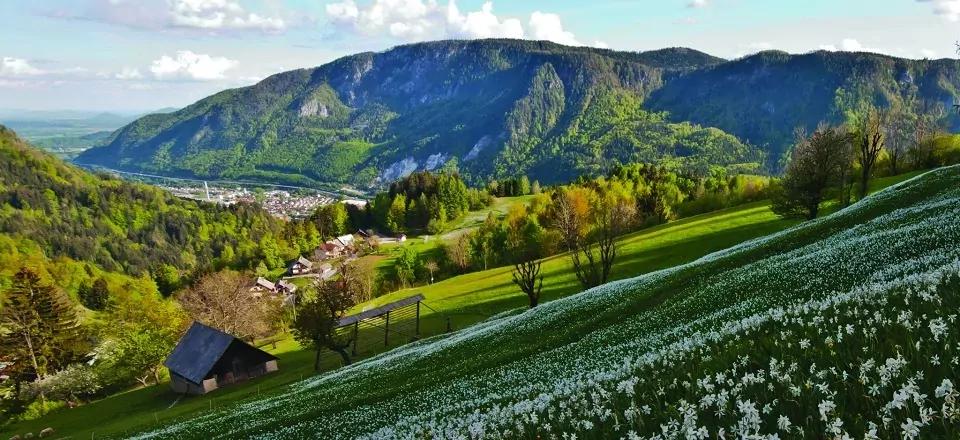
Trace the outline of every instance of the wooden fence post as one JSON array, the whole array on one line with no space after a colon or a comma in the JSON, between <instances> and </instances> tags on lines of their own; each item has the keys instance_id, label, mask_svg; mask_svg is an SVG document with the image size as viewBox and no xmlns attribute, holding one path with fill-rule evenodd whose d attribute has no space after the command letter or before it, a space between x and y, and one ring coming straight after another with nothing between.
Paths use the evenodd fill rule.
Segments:
<instances>
[{"instance_id":1,"label":"wooden fence post","mask_svg":"<svg viewBox=\"0 0 960 440\"><path fill-rule=\"evenodd\" d=\"M388 310L385 317L386 321L385 326L385 336L384 345L388 347L389 341L388 343L389 337L389 329L390 317L390 313Z\"/></svg>"},{"instance_id":2,"label":"wooden fence post","mask_svg":"<svg viewBox=\"0 0 960 440\"><path fill-rule=\"evenodd\" d=\"M422 304L418 301L416 305L416 327L415 336L419 337L420 323L420 306Z\"/></svg>"},{"instance_id":3,"label":"wooden fence post","mask_svg":"<svg viewBox=\"0 0 960 440\"><path fill-rule=\"evenodd\" d=\"M354 335L352 351L352 356L356 357L357 355L357 346L359 327L358 329L359 323L359 321L356 321L354 327Z\"/></svg>"}]
</instances>

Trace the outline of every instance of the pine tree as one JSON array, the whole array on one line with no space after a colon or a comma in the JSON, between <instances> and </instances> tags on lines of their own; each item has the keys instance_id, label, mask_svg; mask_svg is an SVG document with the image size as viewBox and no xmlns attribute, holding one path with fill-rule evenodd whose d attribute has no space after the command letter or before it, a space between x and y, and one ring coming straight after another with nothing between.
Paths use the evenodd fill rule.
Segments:
<instances>
[{"instance_id":1,"label":"pine tree","mask_svg":"<svg viewBox=\"0 0 960 440\"><path fill-rule=\"evenodd\" d=\"M6 293L6 297L0 309L0 326L9 332L4 349L9 350L10 356L27 366L27 376L39 378L63 368L76 360L80 354L85 353L84 340L74 312L63 294L50 285L42 283L39 276L25 266L14 277L12 286Z\"/></svg>"},{"instance_id":2,"label":"pine tree","mask_svg":"<svg viewBox=\"0 0 960 440\"><path fill-rule=\"evenodd\" d=\"M102 311L106 306L109 300L109 291L107 283L104 278L99 278L93 283L92 287L86 288L81 287L80 291L78 291L78 295L82 304L89 309L97 311Z\"/></svg>"}]
</instances>

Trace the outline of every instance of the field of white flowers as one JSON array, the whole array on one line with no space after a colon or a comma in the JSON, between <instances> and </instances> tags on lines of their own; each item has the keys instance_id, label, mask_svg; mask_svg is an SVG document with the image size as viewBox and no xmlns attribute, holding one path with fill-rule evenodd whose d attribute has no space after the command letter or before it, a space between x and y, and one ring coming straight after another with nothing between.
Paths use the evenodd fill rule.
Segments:
<instances>
[{"instance_id":1,"label":"field of white flowers","mask_svg":"<svg viewBox=\"0 0 960 440\"><path fill-rule=\"evenodd\" d=\"M706 257L691 264L611 284L522 313L504 316L445 337L422 341L341 370L296 384L281 394L136 435L140 439L280 438L559 438L756 439L797 438L960 438L960 343L957 316L960 311L960 167L937 170L881 192L837 214Z\"/></svg>"}]
</instances>

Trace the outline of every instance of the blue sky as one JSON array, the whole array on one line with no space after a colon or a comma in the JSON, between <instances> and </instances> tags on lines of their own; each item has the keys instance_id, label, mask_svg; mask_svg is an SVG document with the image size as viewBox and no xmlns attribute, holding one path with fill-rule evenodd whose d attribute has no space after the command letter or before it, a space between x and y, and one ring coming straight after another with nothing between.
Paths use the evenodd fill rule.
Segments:
<instances>
[{"instance_id":1,"label":"blue sky","mask_svg":"<svg viewBox=\"0 0 960 440\"><path fill-rule=\"evenodd\" d=\"M181 107L223 89L249 85L273 73L296 68L316 66L345 55L368 50L382 50L401 43L448 38L516 37L634 51L676 46L690 47L730 59L769 48L801 53L817 49L874 51L907 58L954 57L954 43L960 36L960 0L534 0L530 1L436 0L3 0L0 4L4 25L0 27L0 109L150 110L170 106Z\"/></svg>"}]
</instances>

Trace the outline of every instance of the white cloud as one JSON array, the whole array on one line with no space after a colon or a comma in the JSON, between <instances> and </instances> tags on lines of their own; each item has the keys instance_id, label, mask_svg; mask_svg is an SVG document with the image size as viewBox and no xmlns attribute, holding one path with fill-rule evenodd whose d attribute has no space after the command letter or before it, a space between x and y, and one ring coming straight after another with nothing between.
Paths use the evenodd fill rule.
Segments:
<instances>
[{"instance_id":1,"label":"white cloud","mask_svg":"<svg viewBox=\"0 0 960 440\"><path fill-rule=\"evenodd\" d=\"M345 31L365 36L383 36L410 41L449 38L506 38L547 40L566 45L585 45L575 38L574 34L564 29L559 15L537 11L532 13L525 29L522 22L515 18L502 18L494 14L493 3L489 1L483 4L479 11L462 13L454 0L442 5L435 0L375 0L366 5L358 5L355 0L341 0L341 2L326 4L326 13L332 24Z\"/></svg>"},{"instance_id":2,"label":"white cloud","mask_svg":"<svg viewBox=\"0 0 960 440\"><path fill-rule=\"evenodd\" d=\"M124 80L129 80L142 79L143 77L139 69L135 68L131 68L127 67L122 69L122 71L113 76L117 79Z\"/></svg>"},{"instance_id":3,"label":"white cloud","mask_svg":"<svg viewBox=\"0 0 960 440\"><path fill-rule=\"evenodd\" d=\"M519 39L524 38L524 32L521 22L516 19L508 19L502 20L493 14L493 2L487 2L483 4L481 11L471 12L466 15L461 15L454 1L451 0L448 6L446 17L449 36L464 38L493 38L498 37ZM407 0L418 4L420 0Z\"/></svg>"},{"instance_id":4,"label":"white cloud","mask_svg":"<svg viewBox=\"0 0 960 440\"><path fill-rule=\"evenodd\" d=\"M35 76L44 74L45 72L31 65L27 60L18 58L8 57L3 57L0 66L0 76L5 77L16 77Z\"/></svg>"},{"instance_id":5,"label":"white cloud","mask_svg":"<svg viewBox=\"0 0 960 440\"><path fill-rule=\"evenodd\" d=\"M595 42L594 46L595 48L604 49L609 49L610 47L606 42L600 41L599 40Z\"/></svg>"},{"instance_id":6,"label":"white cloud","mask_svg":"<svg viewBox=\"0 0 960 440\"><path fill-rule=\"evenodd\" d=\"M262 11L249 11L236 0L84 0L74 7L68 6L46 11L46 15L56 18L103 22L143 30L165 30L172 29L204 31L210 33L251 30L273 34L282 33L302 17L302 14L286 9L281 1L263 2L268 6Z\"/></svg>"},{"instance_id":7,"label":"white cloud","mask_svg":"<svg viewBox=\"0 0 960 440\"><path fill-rule=\"evenodd\" d=\"M849 38L844 39L839 47L831 44L822 45L818 46L819 49L833 52L837 51L856 52L870 52L882 54L887 54L888 52L880 49L863 46L858 40Z\"/></svg>"},{"instance_id":8,"label":"white cloud","mask_svg":"<svg viewBox=\"0 0 960 440\"><path fill-rule=\"evenodd\" d=\"M539 12L534 12L531 16L529 26L533 39L538 40L547 40L566 45L575 46L583 45L575 37L573 33L564 30L559 16L555 14L547 14Z\"/></svg>"},{"instance_id":9,"label":"white cloud","mask_svg":"<svg viewBox=\"0 0 960 440\"><path fill-rule=\"evenodd\" d=\"M699 21L694 17L685 17L685 18L675 21L675 24L688 24L690 25L695 24Z\"/></svg>"},{"instance_id":10,"label":"white cloud","mask_svg":"<svg viewBox=\"0 0 960 440\"><path fill-rule=\"evenodd\" d=\"M688 7L691 8L705 8L709 6L710 6L710 0L692 0L692 1L688 3Z\"/></svg>"},{"instance_id":11,"label":"white cloud","mask_svg":"<svg viewBox=\"0 0 960 440\"><path fill-rule=\"evenodd\" d=\"M199 54L189 51L178 51L175 57L165 55L152 63L150 70L157 79L165 80L172 79L183 79L203 81L226 79L225 72L236 67L239 62L222 57L215 57L205 54Z\"/></svg>"},{"instance_id":12,"label":"white cloud","mask_svg":"<svg viewBox=\"0 0 960 440\"><path fill-rule=\"evenodd\" d=\"M236 2L228 0L171 0L169 12L172 25L182 27L210 30L252 29L270 32L280 32L286 29L286 24L281 17L268 17L247 11ZM124 0L108 0L115 2Z\"/></svg>"},{"instance_id":13,"label":"white cloud","mask_svg":"<svg viewBox=\"0 0 960 440\"><path fill-rule=\"evenodd\" d=\"M917 0L917 2L924 3L929 3L933 4L934 13L943 16L948 20L953 22L960 21L960 0Z\"/></svg>"},{"instance_id":14,"label":"white cloud","mask_svg":"<svg viewBox=\"0 0 960 440\"><path fill-rule=\"evenodd\" d=\"M924 58L932 59L936 59L937 58L937 54L935 51L927 49L923 49L922 48L921 53Z\"/></svg>"}]
</instances>

